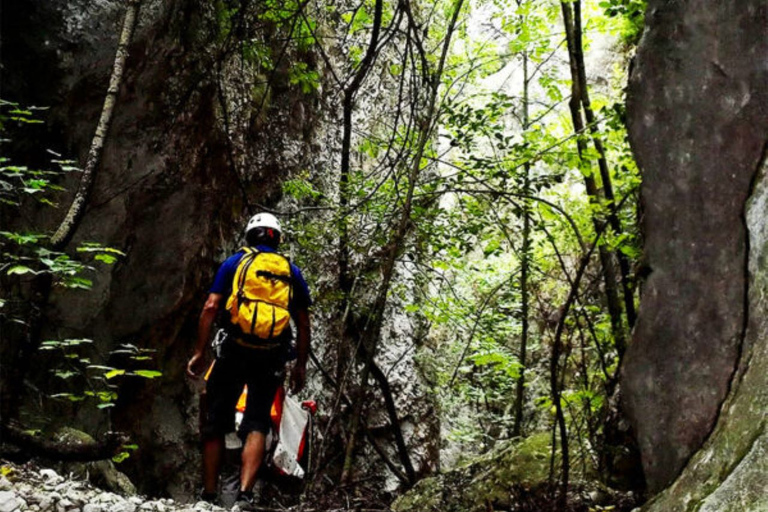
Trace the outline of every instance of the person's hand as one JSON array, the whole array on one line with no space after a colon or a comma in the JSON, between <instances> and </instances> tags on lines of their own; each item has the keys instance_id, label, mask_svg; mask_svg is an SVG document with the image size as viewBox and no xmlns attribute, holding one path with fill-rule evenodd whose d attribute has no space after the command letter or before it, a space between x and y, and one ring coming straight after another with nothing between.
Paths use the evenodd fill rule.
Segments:
<instances>
[{"instance_id":1,"label":"person's hand","mask_svg":"<svg viewBox=\"0 0 768 512\"><path fill-rule=\"evenodd\" d=\"M195 352L188 362L187 367L187 376L194 378L198 378L201 374L204 367L204 361L202 352Z\"/></svg>"},{"instance_id":2,"label":"person's hand","mask_svg":"<svg viewBox=\"0 0 768 512\"><path fill-rule=\"evenodd\" d=\"M300 392L304 388L306 381L306 368L302 365L296 364L292 369L290 378L291 392L295 394Z\"/></svg>"}]
</instances>

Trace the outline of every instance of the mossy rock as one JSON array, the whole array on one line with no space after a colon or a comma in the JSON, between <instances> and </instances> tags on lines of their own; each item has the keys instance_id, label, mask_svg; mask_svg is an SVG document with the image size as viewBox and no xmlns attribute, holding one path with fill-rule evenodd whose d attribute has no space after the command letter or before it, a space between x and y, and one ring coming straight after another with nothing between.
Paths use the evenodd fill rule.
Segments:
<instances>
[{"instance_id":1,"label":"mossy rock","mask_svg":"<svg viewBox=\"0 0 768 512\"><path fill-rule=\"evenodd\" d=\"M71 474L77 478L87 480L96 486L123 495L135 495L137 491L135 486L126 475L117 469L111 459L91 462L72 462L62 463L58 472L62 474ZM64 427L56 431L54 437L60 442L78 444L96 442L89 434L70 427Z\"/></svg>"},{"instance_id":2,"label":"mossy rock","mask_svg":"<svg viewBox=\"0 0 768 512\"><path fill-rule=\"evenodd\" d=\"M546 433L539 433L520 441L511 441L503 443L496 449L467 465L437 476L422 480L410 491L398 499L392 506L393 512L483 512L487 510L487 504L491 503L496 508L511 507L511 497L521 488L531 488L548 480L551 451L550 435Z\"/></svg>"}]
</instances>

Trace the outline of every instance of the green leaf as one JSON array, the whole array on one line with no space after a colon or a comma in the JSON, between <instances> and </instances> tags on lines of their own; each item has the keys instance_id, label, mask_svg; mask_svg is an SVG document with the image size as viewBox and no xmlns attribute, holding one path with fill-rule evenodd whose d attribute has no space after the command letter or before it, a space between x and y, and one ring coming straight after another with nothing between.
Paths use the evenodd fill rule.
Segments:
<instances>
[{"instance_id":1,"label":"green leaf","mask_svg":"<svg viewBox=\"0 0 768 512\"><path fill-rule=\"evenodd\" d=\"M121 369L114 369L104 374L105 378L109 380L110 379L114 378L114 377L123 375L127 372L126 371Z\"/></svg>"},{"instance_id":2,"label":"green leaf","mask_svg":"<svg viewBox=\"0 0 768 512\"><path fill-rule=\"evenodd\" d=\"M92 281L88 279L79 277L68 277L63 280L62 283L66 288L79 289L89 290L92 286Z\"/></svg>"},{"instance_id":3,"label":"green leaf","mask_svg":"<svg viewBox=\"0 0 768 512\"><path fill-rule=\"evenodd\" d=\"M72 402L79 402L84 401L86 397L82 395L75 395L71 393L61 393L57 394L51 395L51 398L63 398L68 400Z\"/></svg>"},{"instance_id":4,"label":"green leaf","mask_svg":"<svg viewBox=\"0 0 768 512\"><path fill-rule=\"evenodd\" d=\"M162 376L162 372L153 370L137 370L133 372L134 375L146 378L151 379Z\"/></svg>"},{"instance_id":5,"label":"green leaf","mask_svg":"<svg viewBox=\"0 0 768 512\"><path fill-rule=\"evenodd\" d=\"M34 270L26 266L22 265L14 265L7 271L7 275L21 275L29 273L38 274Z\"/></svg>"},{"instance_id":6,"label":"green leaf","mask_svg":"<svg viewBox=\"0 0 768 512\"><path fill-rule=\"evenodd\" d=\"M111 255L107 254L97 254L94 258L95 260L100 261L104 263L109 265L114 264L117 260L117 258Z\"/></svg>"},{"instance_id":7,"label":"green leaf","mask_svg":"<svg viewBox=\"0 0 768 512\"><path fill-rule=\"evenodd\" d=\"M79 373L72 371L54 371L54 376L66 380L72 377L77 375Z\"/></svg>"},{"instance_id":8,"label":"green leaf","mask_svg":"<svg viewBox=\"0 0 768 512\"><path fill-rule=\"evenodd\" d=\"M116 463L120 463L124 461L128 458L130 457L130 453L125 451L121 452L116 455L112 457L112 461Z\"/></svg>"},{"instance_id":9,"label":"green leaf","mask_svg":"<svg viewBox=\"0 0 768 512\"><path fill-rule=\"evenodd\" d=\"M32 233L19 233L2 231L0 234L9 239L15 242L20 245L32 244L36 243L43 238L45 238L45 235L36 234Z\"/></svg>"}]
</instances>

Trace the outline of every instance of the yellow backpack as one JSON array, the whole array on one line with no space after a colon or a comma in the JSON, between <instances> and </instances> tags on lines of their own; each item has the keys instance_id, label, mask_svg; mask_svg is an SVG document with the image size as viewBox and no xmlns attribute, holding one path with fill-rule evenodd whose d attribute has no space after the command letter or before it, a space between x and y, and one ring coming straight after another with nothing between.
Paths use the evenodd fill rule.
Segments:
<instances>
[{"instance_id":1,"label":"yellow backpack","mask_svg":"<svg viewBox=\"0 0 768 512\"><path fill-rule=\"evenodd\" d=\"M232 291L226 306L231 316L231 323L238 326L243 334L254 336L266 340L272 340L280 336L289 324L290 317L288 306L292 296L291 264L287 258L277 253L261 252L244 246L244 254L238 265L233 282Z\"/></svg>"}]
</instances>

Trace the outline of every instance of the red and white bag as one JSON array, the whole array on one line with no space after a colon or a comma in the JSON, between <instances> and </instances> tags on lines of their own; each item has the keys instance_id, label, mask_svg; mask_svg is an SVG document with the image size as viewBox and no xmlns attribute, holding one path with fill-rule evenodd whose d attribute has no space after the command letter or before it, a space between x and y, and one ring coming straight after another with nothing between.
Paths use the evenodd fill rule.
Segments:
<instances>
[{"instance_id":1,"label":"red and white bag","mask_svg":"<svg viewBox=\"0 0 768 512\"><path fill-rule=\"evenodd\" d=\"M282 474L299 478L303 478L308 468L302 467L300 463L305 454L310 435L312 416L316 410L316 404L312 401L299 402L286 394L282 386L277 392L272 409L273 432L276 433L276 439L268 440L266 445L270 446L274 445L271 458L273 467Z\"/></svg>"}]
</instances>

